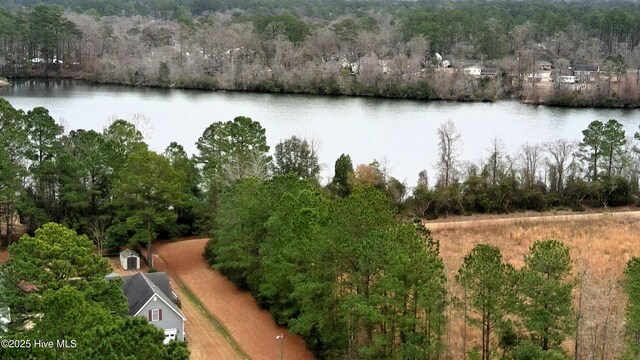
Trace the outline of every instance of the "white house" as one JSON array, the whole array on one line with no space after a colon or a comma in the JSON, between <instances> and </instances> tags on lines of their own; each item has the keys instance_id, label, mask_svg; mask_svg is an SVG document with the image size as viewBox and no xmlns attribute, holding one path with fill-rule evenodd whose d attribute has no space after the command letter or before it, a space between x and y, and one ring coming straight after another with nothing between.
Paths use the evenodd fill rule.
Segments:
<instances>
[{"instance_id":1,"label":"white house","mask_svg":"<svg viewBox=\"0 0 640 360\"><path fill-rule=\"evenodd\" d=\"M481 76L482 69L480 67L476 66L471 66L463 69L465 75L477 76Z\"/></svg>"},{"instance_id":2,"label":"white house","mask_svg":"<svg viewBox=\"0 0 640 360\"><path fill-rule=\"evenodd\" d=\"M574 84L576 83L576 76L568 76L564 75L562 76L558 76L558 81L559 83Z\"/></svg>"},{"instance_id":3,"label":"white house","mask_svg":"<svg viewBox=\"0 0 640 360\"><path fill-rule=\"evenodd\" d=\"M185 341L184 325L186 318L179 307L180 301L176 294L172 290L168 276L163 272L155 273L138 273L134 275L122 277L123 281L122 289L128 301L129 309L129 315L136 316L141 316L147 319L153 325L163 330L165 334L165 344L172 340L181 341Z\"/></svg>"}]
</instances>

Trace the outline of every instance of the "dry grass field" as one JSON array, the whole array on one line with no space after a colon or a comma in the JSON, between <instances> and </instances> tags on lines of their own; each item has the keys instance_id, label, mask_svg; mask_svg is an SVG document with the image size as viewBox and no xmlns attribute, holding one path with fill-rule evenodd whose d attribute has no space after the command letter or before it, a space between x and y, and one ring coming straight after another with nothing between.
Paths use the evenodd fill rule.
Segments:
<instances>
[{"instance_id":1,"label":"dry grass field","mask_svg":"<svg viewBox=\"0 0 640 360\"><path fill-rule=\"evenodd\" d=\"M626 262L634 256L640 256L640 221L637 213L627 214L620 213L594 216L582 216L539 219L532 221L513 219L506 221L481 220L474 223L439 223L433 226L426 224L432 231L433 236L440 241L441 249L451 293L455 294L459 292L454 277L465 257L478 242L499 246L504 260L519 268L523 265L523 258L532 243L537 240L554 239L563 241L571 250L575 278L582 280L576 286L574 306L579 309L582 316L579 322L578 349L578 359L618 359L624 348L624 319L625 297L620 288L619 284ZM453 360L462 359L464 325L461 312L451 308L448 312L449 321L445 341L449 350L447 358ZM479 334L474 328L467 327L467 350L480 343ZM563 345L573 355L575 344L572 339Z\"/></svg>"}]
</instances>

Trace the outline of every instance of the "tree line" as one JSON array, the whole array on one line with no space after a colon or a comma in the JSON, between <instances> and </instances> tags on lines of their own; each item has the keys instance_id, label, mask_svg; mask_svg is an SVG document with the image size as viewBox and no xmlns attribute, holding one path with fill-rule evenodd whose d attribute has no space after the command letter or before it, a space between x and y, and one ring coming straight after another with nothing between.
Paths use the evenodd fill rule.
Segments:
<instances>
[{"instance_id":1,"label":"tree line","mask_svg":"<svg viewBox=\"0 0 640 360\"><path fill-rule=\"evenodd\" d=\"M483 157L477 162L462 161L459 156L462 138L452 122L443 123L437 131L439 142L435 181L429 181L427 171L421 172L418 183L404 204L410 212L422 217L435 217L448 214L493 213L503 213L526 210L542 211L554 208L582 210L586 207L628 206L637 203L638 191L640 150L636 141L640 139L640 131L629 137L620 123L614 119L606 121L594 120L583 132L582 141L571 141L560 139L540 144L525 143L515 154L507 153L499 138L492 140Z\"/></svg>"},{"instance_id":2,"label":"tree line","mask_svg":"<svg viewBox=\"0 0 640 360\"><path fill-rule=\"evenodd\" d=\"M41 76L77 77L102 82L134 85L251 91L284 92L462 100L492 100L514 96L538 102L575 106L638 106L640 9L636 3L617 2L597 3L565 3L553 1L523 2L456 2L444 5L438 2L284 2L248 2L244 4L201 1L181 3L169 0L128 3L126 9L106 8L98 2L60 1L64 8L44 5L0 11L0 43L3 49L0 61L0 74L8 77ZM527 83L527 74L536 73L536 60L549 60L560 70L579 64L599 64L602 76L595 82L575 91L557 82L550 90L540 90L535 81ZM463 75L462 67L474 64L497 69L497 77L475 78ZM453 63L456 70L442 68L436 53Z\"/></svg>"}]
</instances>

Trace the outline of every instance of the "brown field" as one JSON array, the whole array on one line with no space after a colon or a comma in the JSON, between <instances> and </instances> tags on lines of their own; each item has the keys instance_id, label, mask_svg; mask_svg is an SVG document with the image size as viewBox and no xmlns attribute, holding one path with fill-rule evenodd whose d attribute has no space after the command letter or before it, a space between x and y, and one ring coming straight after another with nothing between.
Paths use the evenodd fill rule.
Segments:
<instances>
[{"instance_id":1,"label":"brown field","mask_svg":"<svg viewBox=\"0 0 640 360\"><path fill-rule=\"evenodd\" d=\"M9 256L8 250L7 249L4 249L0 250L0 265L6 264L8 260Z\"/></svg>"},{"instance_id":2,"label":"brown field","mask_svg":"<svg viewBox=\"0 0 640 360\"><path fill-rule=\"evenodd\" d=\"M303 339L299 336L289 333L285 327L277 326L269 313L259 308L255 300L249 292L239 290L236 286L218 272L210 268L203 256L204 247L208 239L194 239L175 242L166 242L156 246L154 259L161 259L155 264L159 271L164 267L168 272L175 274L185 286L189 288L211 314L222 324L244 353L254 360L267 359L278 359L280 355L279 341L275 337L284 333L284 358L300 360L313 359L313 355L307 350Z\"/></svg>"},{"instance_id":3,"label":"brown field","mask_svg":"<svg viewBox=\"0 0 640 360\"><path fill-rule=\"evenodd\" d=\"M582 318L579 322L578 349L578 359L617 359L624 349L624 316L625 298L619 286L619 281L627 261L633 257L640 256L640 212L623 212L612 214L590 214L565 216L488 219L472 221L425 223L436 239L440 240L441 251L449 284L449 292L456 295L459 290L455 284L455 275L465 256L477 243L486 243L497 246L501 249L504 260L518 268L523 265L523 257L532 243L537 240L556 239L563 241L571 250L575 276L583 281L576 287L574 306L581 309ZM446 311L449 319L445 341L448 351L448 359L455 360L462 359L463 317L459 311L451 308ZM471 328L467 328L467 350L480 343L478 332ZM572 355L575 344L572 339L563 345Z\"/></svg>"}]
</instances>

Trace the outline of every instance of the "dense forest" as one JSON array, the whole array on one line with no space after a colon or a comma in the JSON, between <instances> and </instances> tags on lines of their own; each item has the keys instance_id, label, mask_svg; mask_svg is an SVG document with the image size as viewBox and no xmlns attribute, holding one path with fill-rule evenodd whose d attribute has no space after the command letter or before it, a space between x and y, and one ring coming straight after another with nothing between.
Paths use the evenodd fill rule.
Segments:
<instances>
[{"instance_id":1,"label":"dense forest","mask_svg":"<svg viewBox=\"0 0 640 360\"><path fill-rule=\"evenodd\" d=\"M205 0L111 1L60 0L48 2L58 5L33 5L33 1L4 1L6 8L0 11L0 77L44 76L85 78L98 82L119 83L132 85L277 92L290 92L415 98L419 99L492 100L503 98L519 98L535 103L576 106L639 106L638 83L640 68L640 5L632 2L478 1L449 2L363 1L209 1ZM597 76L577 84L558 81L568 71L584 64L598 67ZM556 81L539 82L537 64L541 61L550 62L554 68ZM485 76L470 76L462 70L472 64L491 71Z\"/></svg>"},{"instance_id":2,"label":"dense forest","mask_svg":"<svg viewBox=\"0 0 640 360\"><path fill-rule=\"evenodd\" d=\"M480 164L462 163L457 152L461 139L452 122L443 123L437 130L439 139L438 170L432 183L424 172L412 192L377 162L354 165L345 153L336 160L334 177L328 185L320 185L318 158L312 143L294 136L279 143L272 153L266 143L266 130L257 121L241 116L209 125L196 143L197 153L190 157L180 144L173 143L161 154L149 150L142 133L131 123L119 118L101 131L79 129L66 132L41 106L25 112L0 99L0 209L3 247L11 243L12 262L3 271L4 282L14 285L44 265L31 257L35 250L45 258L59 257L62 272L68 263L93 265L80 274L63 275L61 279L85 278L89 283L51 279L48 272L36 281L44 294L35 304L24 300L24 293L13 286L8 301L18 309L54 311L59 302L82 300L87 313L100 319L121 316L107 294L114 289L95 286L105 273L104 262L92 258L94 245L99 254L110 254L124 246L151 246L155 239L200 234L212 234L204 256L239 287L252 291L261 306L270 310L277 322L304 336L310 349L320 358L440 358L448 352L443 340L448 306L464 309L468 325L482 334L482 346L468 349L470 358L488 359L497 351L509 359L545 358L566 359L569 353L563 343L580 334L573 325L574 314L572 293L576 283L567 247L556 240L537 241L523 259L525 266L517 270L501 260L500 249L480 244L466 257L454 280L466 296L453 296L444 273L438 243L422 225L421 218L451 214L498 213L526 210L632 205L638 203L638 170L640 130L631 138L617 120L591 121L578 144L561 139L545 144L524 144L518 154L506 154L497 138ZM637 311L637 266L630 262L624 286L629 294L628 359L637 354L637 323L632 321ZM83 259L66 259L58 250L67 246L79 250ZM95 335L84 326L96 320L81 318L75 334ZM19 219L29 234L16 243ZM114 326L141 326L121 317ZM53 324L43 323L48 335L60 330ZM155 335L149 333L149 351L163 351L153 347ZM106 300L108 313L98 311Z\"/></svg>"}]
</instances>

